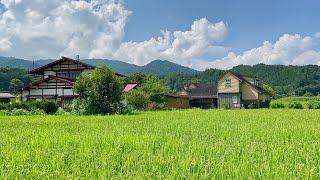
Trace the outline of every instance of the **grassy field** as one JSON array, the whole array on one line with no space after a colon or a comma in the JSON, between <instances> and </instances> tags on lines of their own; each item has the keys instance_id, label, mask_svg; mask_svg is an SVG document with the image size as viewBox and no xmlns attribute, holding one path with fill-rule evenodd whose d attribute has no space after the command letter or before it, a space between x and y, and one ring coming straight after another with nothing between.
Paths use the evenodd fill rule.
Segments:
<instances>
[{"instance_id":1,"label":"grassy field","mask_svg":"<svg viewBox=\"0 0 320 180\"><path fill-rule=\"evenodd\" d=\"M313 102L318 102L319 104L320 100L320 96L317 96L313 97L288 97L282 98L275 100L272 101L274 102L278 102L284 104L287 108L289 104L294 102L298 102L302 104L303 106L303 108L307 109L308 107L308 103Z\"/></svg>"},{"instance_id":2,"label":"grassy field","mask_svg":"<svg viewBox=\"0 0 320 180\"><path fill-rule=\"evenodd\" d=\"M226 178L247 179L270 178L274 179L305 178L320 179L320 110L272 110L261 110L194 110L163 112L149 112L128 116L112 116L108 117L96 116L88 117L66 116L0 117L0 179L9 178L35 178L39 179L48 178L60 178L64 179L83 178L143 178L147 179L180 178L196 179L201 178Z\"/></svg>"}]
</instances>

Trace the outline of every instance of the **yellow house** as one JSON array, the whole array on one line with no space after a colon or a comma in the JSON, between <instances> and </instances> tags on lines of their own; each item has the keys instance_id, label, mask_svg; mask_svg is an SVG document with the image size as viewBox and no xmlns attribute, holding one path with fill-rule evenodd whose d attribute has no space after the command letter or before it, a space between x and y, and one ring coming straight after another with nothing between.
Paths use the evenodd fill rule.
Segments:
<instances>
[{"instance_id":1,"label":"yellow house","mask_svg":"<svg viewBox=\"0 0 320 180\"><path fill-rule=\"evenodd\" d=\"M168 103L168 107L172 109L200 108L229 108L233 109L242 108L261 108L268 107L270 102L270 96L268 92L262 87L260 81L255 77L247 76L236 73L231 71L226 71L218 80L217 84L207 84L195 83L187 84L182 90L178 92L167 96Z\"/></svg>"},{"instance_id":2,"label":"yellow house","mask_svg":"<svg viewBox=\"0 0 320 180\"><path fill-rule=\"evenodd\" d=\"M255 77L247 76L236 73L231 71L227 71L218 81L218 108L239 108L246 107L244 108L253 107L268 107L270 100L270 95L265 89L261 87L259 80Z\"/></svg>"}]
</instances>

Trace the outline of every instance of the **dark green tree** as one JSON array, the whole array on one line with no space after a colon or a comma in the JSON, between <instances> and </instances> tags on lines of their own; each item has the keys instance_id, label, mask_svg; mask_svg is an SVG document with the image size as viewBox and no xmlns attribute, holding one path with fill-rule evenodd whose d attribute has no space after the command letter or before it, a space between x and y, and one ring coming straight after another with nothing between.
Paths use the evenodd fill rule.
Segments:
<instances>
[{"instance_id":1,"label":"dark green tree","mask_svg":"<svg viewBox=\"0 0 320 180\"><path fill-rule=\"evenodd\" d=\"M168 89L160 79L155 76L149 75L146 79L146 80L141 89L143 91L150 96L150 101L158 104L165 103L166 101L166 95L167 95L169 91Z\"/></svg>"},{"instance_id":2,"label":"dark green tree","mask_svg":"<svg viewBox=\"0 0 320 180\"><path fill-rule=\"evenodd\" d=\"M17 78L13 79L10 81L10 88L9 86L10 91L15 92L25 84L19 79L15 79Z\"/></svg>"},{"instance_id":3,"label":"dark green tree","mask_svg":"<svg viewBox=\"0 0 320 180\"><path fill-rule=\"evenodd\" d=\"M82 108L80 111L87 115L98 114L111 114L116 113L120 106L120 102L122 98L122 86L119 79L111 69L104 65L99 67L94 70L89 74L84 74L79 77L76 82L73 88L74 88L75 92L79 94L79 99L75 102L77 102L78 108Z\"/></svg>"},{"instance_id":4,"label":"dark green tree","mask_svg":"<svg viewBox=\"0 0 320 180\"><path fill-rule=\"evenodd\" d=\"M127 83L131 83L134 82L139 84L143 84L145 81L147 77L146 75L140 72L135 72L131 74L126 80Z\"/></svg>"}]
</instances>

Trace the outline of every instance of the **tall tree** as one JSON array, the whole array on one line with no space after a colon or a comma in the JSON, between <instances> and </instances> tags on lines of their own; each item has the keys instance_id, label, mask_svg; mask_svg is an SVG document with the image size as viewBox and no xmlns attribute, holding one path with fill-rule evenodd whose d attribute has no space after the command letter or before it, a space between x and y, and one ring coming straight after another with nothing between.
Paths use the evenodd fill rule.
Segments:
<instances>
[{"instance_id":1,"label":"tall tree","mask_svg":"<svg viewBox=\"0 0 320 180\"><path fill-rule=\"evenodd\" d=\"M79 98L77 102L79 107L83 108L82 112L85 114L112 114L116 112L120 105L120 102L122 98L122 86L119 79L111 69L104 65L99 67L94 70L89 74L84 74L79 77L76 82L74 86L75 92L79 94Z\"/></svg>"},{"instance_id":2,"label":"tall tree","mask_svg":"<svg viewBox=\"0 0 320 180\"><path fill-rule=\"evenodd\" d=\"M10 88L9 86L10 91L15 92L25 84L19 79L15 79L17 78L13 79L10 81Z\"/></svg>"}]
</instances>

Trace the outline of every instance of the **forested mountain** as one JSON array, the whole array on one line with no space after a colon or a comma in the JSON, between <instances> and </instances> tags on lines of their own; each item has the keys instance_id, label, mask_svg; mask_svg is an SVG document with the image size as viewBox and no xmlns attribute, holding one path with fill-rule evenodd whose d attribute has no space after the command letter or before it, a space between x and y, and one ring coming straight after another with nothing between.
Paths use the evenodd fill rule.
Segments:
<instances>
[{"instance_id":1,"label":"forested mountain","mask_svg":"<svg viewBox=\"0 0 320 180\"><path fill-rule=\"evenodd\" d=\"M6 67L15 68L19 68L27 70L31 70L34 66L32 61L22 59L18 59L13 57L6 57L0 56L0 67Z\"/></svg>"},{"instance_id":2,"label":"forested mountain","mask_svg":"<svg viewBox=\"0 0 320 180\"><path fill-rule=\"evenodd\" d=\"M144 66L139 66L121 61L104 59L87 59L83 60L80 60L86 63L96 66L102 65L104 64L108 66L116 72L128 75L134 72L138 71L142 72L146 74L165 75L169 73L177 72L182 73L189 74L193 74L197 72L196 70L176 64L166 60L156 60ZM0 67L23 68L21 69L29 70L49 63L55 60L38 60L34 62L26 60L14 58L10 57L10 58L0 56Z\"/></svg>"},{"instance_id":3,"label":"forested mountain","mask_svg":"<svg viewBox=\"0 0 320 180\"><path fill-rule=\"evenodd\" d=\"M241 73L249 75L257 76L265 82L269 84L274 87L279 95L297 95L301 96L304 95L311 95L309 94L318 95L320 92L320 66L315 65L299 66L270 65L259 64L254 66L247 66L243 65L235 67L231 70Z\"/></svg>"},{"instance_id":4,"label":"forested mountain","mask_svg":"<svg viewBox=\"0 0 320 180\"><path fill-rule=\"evenodd\" d=\"M25 69L15 68L1 67L0 70L0 91L6 91L13 90L10 88L14 87L19 88L24 84L30 83L32 81L38 78L34 76L29 74L28 71L24 70Z\"/></svg>"}]
</instances>

